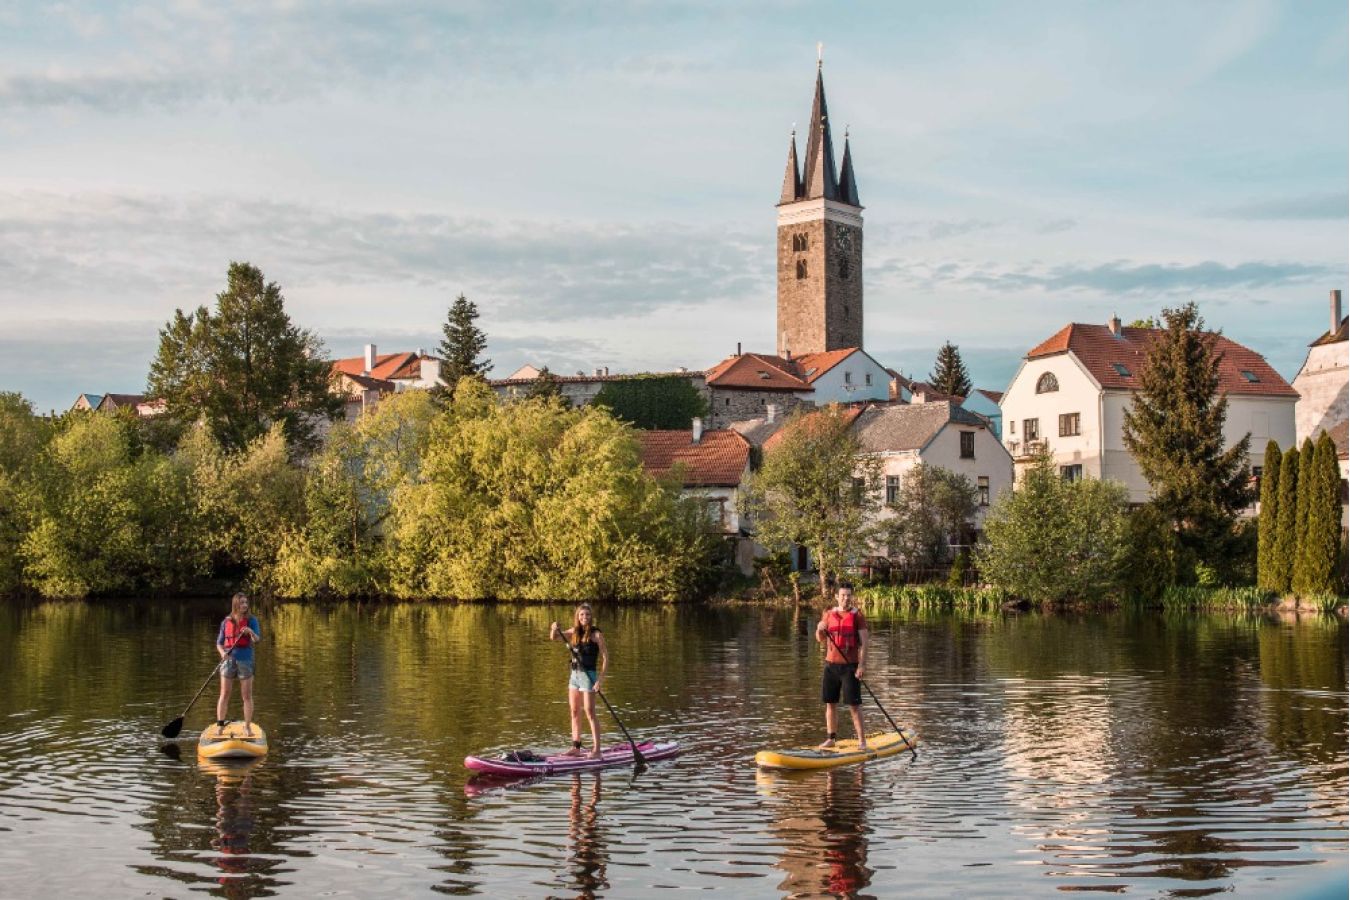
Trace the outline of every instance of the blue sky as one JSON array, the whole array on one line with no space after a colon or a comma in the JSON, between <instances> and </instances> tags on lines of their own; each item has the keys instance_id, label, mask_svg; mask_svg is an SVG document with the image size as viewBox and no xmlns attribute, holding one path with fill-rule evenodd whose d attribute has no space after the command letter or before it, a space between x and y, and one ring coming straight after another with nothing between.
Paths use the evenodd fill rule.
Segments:
<instances>
[{"instance_id":1,"label":"blue sky","mask_svg":"<svg viewBox=\"0 0 1350 900\"><path fill-rule=\"evenodd\" d=\"M885 364L922 377L944 339L959 344L978 385L1002 390L1024 352L1067 322L1132 319L1194 298L1211 326L1262 352L1290 380L1327 320L1327 292L1347 283L1347 16L1344 2L1084 3L615 3L249 2L146 2L0 5L0 389L22 391L43 409L67 407L79 391L140 391L160 328L176 308L212 302L231 259L252 261L281 285L294 320L320 334L333 356L355 356L369 340L388 350L434 346L448 304L461 290L478 303L498 376L528 361L562 372L608 365L613 371L708 366L735 349L773 349L775 208L789 129L808 115L817 41L824 42L826 85L834 127L849 124L865 219L866 347Z\"/></svg>"}]
</instances>

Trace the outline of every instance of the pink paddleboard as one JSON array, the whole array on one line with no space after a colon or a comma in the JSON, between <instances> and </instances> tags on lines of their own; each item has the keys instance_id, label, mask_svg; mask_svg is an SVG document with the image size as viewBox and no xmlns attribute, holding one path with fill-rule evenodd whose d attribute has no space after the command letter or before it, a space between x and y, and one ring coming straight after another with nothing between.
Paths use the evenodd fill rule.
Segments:
<instances>
[{"instance_id":1,"label":"pink paddleboard","mask_svg":"<svg viewBox=\"0 0 1350 900\"><path fill-rule=\"evenodd\" d=\"M540 756L535 756L527 751L520 751L494 758L471 756L465 758L465 767L476 772L505 776L546 775L628 765L633 765L634 758L630 743L621 743L603 749L601 758L595 759L588 756L572 756L560 753ZM677 742L638 742L637 748L647 762L674 757L681 751Z\"/></svg>"}]
</instances>

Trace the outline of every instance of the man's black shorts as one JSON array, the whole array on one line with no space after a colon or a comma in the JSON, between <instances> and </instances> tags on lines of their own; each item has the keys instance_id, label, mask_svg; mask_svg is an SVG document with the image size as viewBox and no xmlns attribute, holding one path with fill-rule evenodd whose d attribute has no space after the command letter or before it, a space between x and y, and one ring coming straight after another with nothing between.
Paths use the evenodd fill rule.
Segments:
<instances>
[{"instance_id":1,"label":"man's black shorts","mask_svg":"<svg viewBox=\"0 0 1350 900\"><path fill-rule=\"evenodd\" d=\"M845 705L858 706L862 704L860 683L856 675L857 663L826 663L822 679L822 702L829 704L840 703L841 691Z\"/></svg>"}]
</instances>

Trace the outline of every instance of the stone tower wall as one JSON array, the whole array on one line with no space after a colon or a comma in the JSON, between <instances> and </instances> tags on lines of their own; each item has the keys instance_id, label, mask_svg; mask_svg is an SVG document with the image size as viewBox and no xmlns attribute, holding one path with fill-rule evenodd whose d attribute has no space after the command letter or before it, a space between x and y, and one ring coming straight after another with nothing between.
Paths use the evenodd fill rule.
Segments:
<instances>
[{"instance_id":1,"label":"stone tower wall","mask_svg":"<svg viewBox=\"0 0 1350 900\"><path fill-rule=\"evenodd\" d=\"M784 356L863 346L862 235L861 217L853 209L850 222L841 221L823 201L816 200L780 207L780 222L777 234L777 353ZM798 278L798 263L806 262L805 278ZM806 249L799 249L793 238L806 238Z\"/></svg>"}]
</instances>

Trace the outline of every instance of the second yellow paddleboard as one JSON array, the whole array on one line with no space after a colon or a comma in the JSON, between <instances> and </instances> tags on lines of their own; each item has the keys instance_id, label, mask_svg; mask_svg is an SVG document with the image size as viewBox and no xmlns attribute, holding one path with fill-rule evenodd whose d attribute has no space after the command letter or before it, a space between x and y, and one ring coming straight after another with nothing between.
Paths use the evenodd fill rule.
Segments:
<instances>
[{"instance_id":1,"label":"second yellow paddleboard","mask_svg":"<svg viewBox=\"0 0 1350 900\"><path fill-rule=\"evenodd\" d=\"M859 749L856 739L838 740L832 748L805 747L779 750L763 750L756 754L755 761L758 767L769 769L804 770L830 768L864 762L909 751L909 747L898 733L892 731L869 736L867 750ZM917 746L918 740L917 735L907 729L903 732L910 745Z\"/></svg>"}]
</instances>

